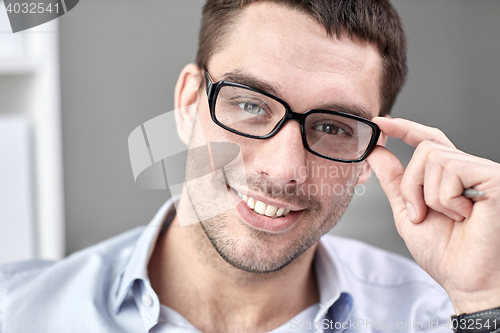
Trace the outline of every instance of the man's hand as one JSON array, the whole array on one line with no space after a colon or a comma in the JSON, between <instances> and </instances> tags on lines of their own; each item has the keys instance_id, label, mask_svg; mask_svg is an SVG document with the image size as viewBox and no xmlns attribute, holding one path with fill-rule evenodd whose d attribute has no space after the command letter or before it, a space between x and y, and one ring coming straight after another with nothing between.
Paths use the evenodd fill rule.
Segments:
<instances>
[{"instance_id":1,"label":"man's hand","mask_svg":"<svg viewBox=\"0 0 500 333\"><path fill-rule=\"evenodd\" d=\"M392 119L377 117L373 119L387 136L399 139L416 148L413 156L405 171L399 160L388 150L378 145L368 158L368 162L378 177L379 181L391 204L397 229L417 263L447 291L457 313L469 313L500 306L500 164L459 151L454 146L441 131L403 119ZM461 195L466 188L472 188L486 192L484 196L474 202Z\"/></svg>"}]
</instances>

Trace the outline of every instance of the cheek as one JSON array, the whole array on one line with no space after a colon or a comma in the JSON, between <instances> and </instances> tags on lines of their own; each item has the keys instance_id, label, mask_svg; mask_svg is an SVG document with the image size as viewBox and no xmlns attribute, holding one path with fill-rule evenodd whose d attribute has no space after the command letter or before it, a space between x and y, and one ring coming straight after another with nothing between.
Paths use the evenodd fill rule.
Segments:
<instances>
[{"instance_id":1,"label":"cheek","mask_svg":"<svg viewBox=\"0 0 500 333\"><path fill-rule=\"evenodd\" d=\"M198 131L202 133L207 143L208 142L226 142L233 143L239 146L241 150L245 163L251 162L251 157L253 153L256 149L259 140L255 140L244 137L230 132L223 128L219 126L212 120L208 109L204 110L200 110L198 113L199 121Z\"/></svg>"},{"instance_id":2,"label":"cheek","mask_svg":"<svg viewBox=\"0 0 500 333\"><path fill-rule=\"evenodd\" d=\"M355 187L360 174L363 169L362 165L354 164L335 163L335 162L311 161L308 171L309 194L316 196L320 200L324 202L330 202L339 197L352 196L354 187Z\"/></svg>"},{"instance_id":3,"label":"cheek","mask_svg":"<svg viewBox=\"0 0 500 333\"><path fill-rule=\"evenodd\" d=\"M246 179L249 175L253 174L251 169L249 167L252 162L253 155L256 150L256 145L258 145L258 140L252 140L230 132L219 126L211 119L208 109L203 110L199 110L197 125L195 130L196 132L192 139L193 144L190 146L191 148L204 145L210 142L226 142L235 144L240 148L242 160L238 157L228 164L229 160L225 159L225 156L222 160L212 161L216 164L220 164L227 165L234 170L240 179Z\"/></svg>"},{"instance_id":4,"label":"cheek","mask_svg":"<svg viewBox=\"0 0 500 333\"><path fill-rule=\"evenodd\" d=\"M239 143L234 141L234 137L240 137L232 133L217 125L212 119L209 111L207 107L198 109L198 117L200 126L199 127L205 138L207 142L228 142Z\"/></svg>"}]
</instances>

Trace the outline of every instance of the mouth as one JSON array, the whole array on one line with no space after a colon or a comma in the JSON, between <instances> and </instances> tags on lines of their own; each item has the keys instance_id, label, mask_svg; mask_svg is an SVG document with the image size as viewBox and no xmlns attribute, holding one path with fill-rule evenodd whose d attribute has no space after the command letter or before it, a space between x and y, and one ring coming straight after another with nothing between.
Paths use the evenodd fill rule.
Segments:
<instances>
[{"instance_id":1,"label":"mouth","mask_svg":"<svg viewBox=\"0 0 500 333\"><path fill-rule=\"evenodd\" d=\"M234 203L237 211L245 223L257 229L273 233L279 233L291 229L296 223L303 210L300 208L281 205L277 203L265 202L263 198L244 194L228 186L228 190L232 193Z\"/></svg>"},{"instance_id":2,"label":"mouth","mask_svg":"<svg viewBox=\"0 0 500 333\"><path fill-rule=\"evenodd\" d=\"M241 194L240 192L236 191L238 195L247 205L251 209L257 214L264 215L268 217L275 218L285 217L289 214L291 210L281 207L276 206L269 204L269 205L261 201L255 199L246 195Z\"/></svg>"}]
</instances>

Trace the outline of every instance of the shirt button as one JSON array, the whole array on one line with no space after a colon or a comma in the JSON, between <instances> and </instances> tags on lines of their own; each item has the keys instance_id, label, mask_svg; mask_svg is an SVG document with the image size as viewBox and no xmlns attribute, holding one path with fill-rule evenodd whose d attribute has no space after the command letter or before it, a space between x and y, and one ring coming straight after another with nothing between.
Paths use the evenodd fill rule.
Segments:
<instances>
[{"instance_id":1,"label":"shirt button","mask_svg":"<svg viewBox=\"0 0 500 333\"><path fill-rule=\"evenodd\" d=\"M148 307L151 307L153 305L153 301L151 297L147 294L143 294L141 298L143 303Z\"/></svg>"}]
</instances>

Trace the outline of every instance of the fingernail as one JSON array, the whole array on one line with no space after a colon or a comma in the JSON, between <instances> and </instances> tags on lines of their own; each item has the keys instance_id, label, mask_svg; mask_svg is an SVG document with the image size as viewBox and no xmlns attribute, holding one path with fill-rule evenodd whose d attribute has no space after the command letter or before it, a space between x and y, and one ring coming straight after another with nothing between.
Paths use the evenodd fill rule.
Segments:
<instances>
[{"instance_id":1,"label":"fingernail","mask_svg":"<svg viewBox=\"0 0 500 333\"><path fill-rule=\"evenodd\" d=\"M413 221L416 219L416 213L414 208L412 204L408 202L406 202L407 215L410 220Z\"/></svg>"},{"instance_id":2,"label":"fingernail","mask_svg":"<svg viewBox=\"0 0 500 333\"><path fill-rule=\"evenodd\" d=\"M464 217L463 216L455 215L456 214L452 215L446 213L442 213L445 215L449 218L454 221L458 221L459 222L464 220Z\"/></svg>"},{"instance_id":3,"label":"fingernail","mask_svg":"<svg viewBox=\"0 0 500 333\"><path fill-rule=\"evenodd\" d=\"M456 218L446 213L443 213L443 214L454 221L456 220Z\"/></svg>"}]
</instances>

